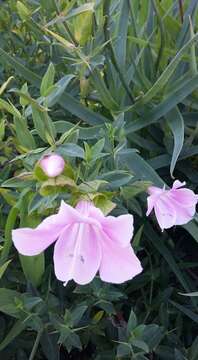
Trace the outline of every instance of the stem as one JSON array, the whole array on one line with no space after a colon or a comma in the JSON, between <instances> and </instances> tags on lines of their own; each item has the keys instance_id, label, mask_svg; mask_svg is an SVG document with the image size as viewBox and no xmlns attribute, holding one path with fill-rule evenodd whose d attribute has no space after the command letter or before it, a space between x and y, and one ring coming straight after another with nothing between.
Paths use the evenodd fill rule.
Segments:
<instances>
[{"instance_id":1,"label":"stem","mask_svg":"<svg viewBox=\"0 0 198 360\"><path fill-rule=\"evenodd\" d=\"M5 228L5 239L2 252L1 255L0 263L2 264L6 261L9 254L12 243L12 239L11 232L14 226L19 210L15 206L11 208L11 209L8 216Z\"/></svg>"},{"instance_id":2,"label":"stem","mask_svg":"<svg viewBox=\"0 0 198 360\"><path fill-rule=\"evenodd\" d=\"M184 20L184 15L183 4L182 0L178 0L179 6L179 10L181 22L182 24Z\"/></svg>"},{"instance_id":3,"label":"stem","mask_svg":"<svg viewBox=\"0 0 198 360\"><path fill-rule=\"evenodd\" d=\"M128 86L117 62L113 47L111 41L110 37L109 22L109 14L110 0L106 0L104 3L104 13L105 19L104 28L104 32L105 42L107 42L107 46L109 49L111 57L111 60L119 76L121 82L124 88L132 103L134 103L134 100L129 87Z\"/></svg>"},{"instance_id":4,"label":"stem","mask_svg":"<svg viewBox=\"0 0 198 360\"><path fill-rule=\"evenodd\" d=\"M42 335L43 331L43 328L42 328L38 331L35 342L30 355L29 360L33 360L35 356L39 345L40 339Z\"/></svg>"}]
</instances>

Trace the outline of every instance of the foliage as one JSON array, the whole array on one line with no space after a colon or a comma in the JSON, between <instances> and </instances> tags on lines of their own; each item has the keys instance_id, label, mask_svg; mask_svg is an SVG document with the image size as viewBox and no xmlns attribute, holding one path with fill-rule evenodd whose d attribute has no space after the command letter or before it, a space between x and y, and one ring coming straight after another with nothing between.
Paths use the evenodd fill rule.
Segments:
<instances>
[{"instance_id":1,"label":"foliage","mask_svg":"<svg viewBox=\"0 0 198 360\"><path fill-rule=\"evenodd\" d=\"M161 233L154 218L146 219L146 189L152 183L158 186L171 185L174 177L185 180L189 188L196 191L198 184L198 165L197 161L198 145L197 104L198 94L197 49L198 32L197 0L97 0L88 2L84 0L20 0L1 0L0 23L0 140L1 255L0 262L0 350L2 359L46 359L50 360L67 359L92 359L96 360L131 359L194 360L198 359L197 314L198 299L197 294L183 295L197 291L197 255L198 227L197 218L185 226ZM119 286L103 283L97 278L88 286L78 286L70 282L66 288L54 278L51 249L44 255L33 257L18 256L12 245L11 230L19 226L35 227L42 218L54 212L63 198L74 205L80 196L88 196L107 213L111 211L116 215L129 212L135 214L135 234L133 245L142 262L144 271L132 281ZM64 173L54 180L46 178L39 169L37 161L44 155L54 150L65 158L66 164Z\"/></svg>"}]
</instances>

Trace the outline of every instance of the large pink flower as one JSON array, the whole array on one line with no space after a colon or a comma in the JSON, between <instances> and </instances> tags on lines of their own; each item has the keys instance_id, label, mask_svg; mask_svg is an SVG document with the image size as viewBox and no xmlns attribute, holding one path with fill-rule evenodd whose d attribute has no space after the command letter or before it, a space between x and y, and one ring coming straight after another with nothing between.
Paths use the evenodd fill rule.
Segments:
<instances>
[{"instance_id":1,"label":"large pink flower","mask_svg":"<svg viewBox=\"0 0 198 360\"><path fill-rule=\"evenodd\" d=\"M86 284L91 281L99 270L100 276L103 281L114 283L121 283L134 277L142 271L141 265L130 244L133 233L133 216L128 214L117 217L109 216L105 217L101 211L97 208L91 202L82 200L77 205L75 209L62 201L58 214L47 217L36 229L24 228L13 230L12 235L14 244L20 254L31 256L39 254L54 242L56 241L54 252L54 264L56 277L60 280L66 283L71 279L75 280L77 284Z\"/></svg>"},{"instance_id":2,"label":"large pink flower","mask_svg":"<svg viewBox=\"0 0 198 360\"><path fill-rule=\"evenodd\" d=\"M173 184L172 189L168 190L159 188L153 186L149 187L148 192L150 195L147 199L148 205L148 209L146 215L148 216L154 208L155 215L162 230L171 227L175 225L180 225L188 223L193 217L195 213L196 209L196 205L198 201L198 196L193 191L186 188L180 188L185 186L185 182L181 183L178 179Z\"/></svg>"}]
</instances>

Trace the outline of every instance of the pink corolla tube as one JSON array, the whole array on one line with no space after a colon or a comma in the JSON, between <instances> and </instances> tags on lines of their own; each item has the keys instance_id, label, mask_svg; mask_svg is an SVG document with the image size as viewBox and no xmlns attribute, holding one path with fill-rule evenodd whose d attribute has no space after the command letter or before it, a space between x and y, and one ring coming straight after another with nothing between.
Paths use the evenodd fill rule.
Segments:
<instances>
[{"instance_id":1,"label":"pink corolla tube","mask_svg":"<svg viewBox=\"0 0 198 360\"><path fill-rule=\"evenodd\" d=\"M50 155L45 155L39 162L39 164L42 169L47 176L51 177L55 177L59 175L63 172L65 166L65 162L61 155L55 154L48 154Z\"/></svg>"},{"instance_id":2,"label":"pink corolla tube","mask_svg":"<svg viewBox=\"0 0 198 360\"><path fill-rule=\"evenodd\" d=\"M187 183L183 182L183 183L178 180L176 180L170 190L166 190L165 188L160 188L152 186L148 188L148 192L150 196L147 197L148 209L146 215L148 216L154 208L155 215L160 226L162 230L169 228L175 225L180 225L188 223L192 219L195 214L196 209L196 205L198 201L198 196L191 190L186 188L182 188Z\"/></svg>"},{"instance_id":3,"label":"pink corolla tube","mask_svg":"<svg viewBox=\"0 0 198 360\"><path fill-rule=\"evenodd\" d=\"M13 241L16 248L20 254L31 256L36 255L40 253L56 241L54 249L54 260L55 274L58 279L66 283L72 279L77 283L82 285L91 282L99 270L101 280L112 283L121 283L131 279L142 271L141 265L130 244L133 233L133 216L128 214L116 217L110 216L105 217L101 211L94 206L92 202L81 200L74 209L63 201L57 214L47 217L36 229L26 228L22 228L13 230L12 235Z\"/></svg>"}]
</instances>

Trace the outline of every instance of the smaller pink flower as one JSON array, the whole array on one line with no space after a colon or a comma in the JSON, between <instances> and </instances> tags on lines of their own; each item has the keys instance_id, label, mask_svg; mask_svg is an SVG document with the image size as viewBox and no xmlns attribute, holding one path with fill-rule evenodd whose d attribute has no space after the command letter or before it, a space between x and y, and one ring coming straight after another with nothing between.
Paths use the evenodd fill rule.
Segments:
<instances>
[{"instance_id":1,"label":"smaller pink flower","mask_svg":"<svg viewBox=\"0 0 198 360\"><path fill-rule=\"evenodd\" d=\"M28 256L36 255L40 253L55 242L54 253L54 264L56 277L61 281L66 283L72 279L79 284L87 284L92 280L99 270L101 280L112 283L121 283L131 279L142 271L141 265L130 244L133 233L133 216L128 214L116 217L110 216L105 217L101 211L91 202L82 200L77 205L75 209L62 201L60 208L57 214L49 216L34 229L28 228L21 228L12 231L13 242L19 253Z\"/></svg>"},{"instance_id":2,"label":"smaller pink flower","mask_svg":"<svg viewBox=\"0 0 198 360\"><path fill-rule=\"evenodd\" d=\"M41 167L45 174L49 177L55 177L59 175L63 172L65 164L65 162L63 158L60 155L56 154L48 154L50 155L45 155L39 162L40 167Z\"/></svg>"},{"instance_id":3,"label":"smaller pink flower","mask_svg":"<svg viewBox=\"0 0 198 360\"><path fill-rule=\"evenodd\" d=\"M198 201L198 196L193 191L186 188L182 188L187 183L183 182L182 184L179 180L176 180L170 190L166 190L165 187L161 189L157 187L152 186L148 188L149 195L147 199L148 205L148 209L146 215L148 216L154 208L155 215L160 226L162 230L169 228L175 225L180 225L188 223L193 217L195 213L196 209L196 205Z\"/></svg>"}]
</instances>

